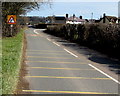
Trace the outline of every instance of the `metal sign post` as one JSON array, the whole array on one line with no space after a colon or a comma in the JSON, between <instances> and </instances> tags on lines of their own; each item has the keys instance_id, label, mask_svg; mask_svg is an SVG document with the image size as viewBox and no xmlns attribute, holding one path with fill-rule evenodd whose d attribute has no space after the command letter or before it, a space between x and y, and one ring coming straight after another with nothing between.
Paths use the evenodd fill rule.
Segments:
<instances>
[{"instance_id":1,"label":"metal sign post","mask_svg":"<svg viewBox=\"0 0 120 96\"><path fill-rule=\"evenodd\" d=\"M13 29L13 25L11 23L10 27L11 31L11 37L12 35L13 30L11 29Z\"/></svg>"}]
</instances>

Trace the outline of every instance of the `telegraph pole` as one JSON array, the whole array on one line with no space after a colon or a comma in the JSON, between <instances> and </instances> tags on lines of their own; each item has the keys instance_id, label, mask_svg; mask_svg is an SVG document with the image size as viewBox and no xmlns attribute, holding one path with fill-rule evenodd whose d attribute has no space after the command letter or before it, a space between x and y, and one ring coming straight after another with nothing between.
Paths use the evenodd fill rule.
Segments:
<instances>
[{"instance_id":1,"label":"telegraph pole","mask_svg":"<svg viewBox=\"0 0 120 96\"><path fill-rule=\"evenodd\" d=\"M93 11L91 14L91 23L93 23Z\"/></svg>"}]
</instances>

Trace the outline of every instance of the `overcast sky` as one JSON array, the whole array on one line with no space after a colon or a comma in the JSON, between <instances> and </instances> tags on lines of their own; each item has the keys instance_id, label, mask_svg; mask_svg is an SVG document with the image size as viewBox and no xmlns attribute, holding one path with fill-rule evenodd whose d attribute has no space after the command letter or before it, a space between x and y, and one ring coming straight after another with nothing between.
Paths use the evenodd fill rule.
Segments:
<instances>
[{"instance_id":1,"label":"overcast sky","mask_svg":"<svg viewBox=\"0 0 120 96\"><path fill-rule=\"evenodd\" d=\"M68 0L72 2L67 2L68 1L64 2L62 2L62 0L55 0L57 2L51 2L51 8L49 4L45 4L41 6L39 10L34 10L28 13L27 12L27 16L43 16L45 17L55 15L66 15L64 14L68 13L70 17L71 16L74 14L77 16L83 15L82 16L84 17L82 18L89 19L90 19L92 15L91 13L93 13L93 17L96 19L101 18L99 17L103 15L103 13L106 13L106 15L113 16L119 17L118 16L118 0L108 0L112 2L80 2L80 0L74 0L74 3L73 0ZM89 1L91 0L86 0ZM102 1L104 0L100 0ZM66 0L64 0L63 0L64 1ZM58 2L59 1L61 2ZM113 2L114 1L116 2Z\"/></svg>"}]
</instances>

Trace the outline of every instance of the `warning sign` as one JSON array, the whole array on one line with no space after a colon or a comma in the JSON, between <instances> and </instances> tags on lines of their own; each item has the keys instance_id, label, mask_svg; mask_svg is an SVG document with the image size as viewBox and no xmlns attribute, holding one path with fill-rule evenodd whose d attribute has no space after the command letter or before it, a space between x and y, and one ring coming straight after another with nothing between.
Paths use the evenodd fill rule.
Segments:
<instances>
[{"instance_id":1,"label":"warning sign","mask_svg":"<svg viewBox=\"0 0 120 96\"><path fill-rule=\"evenodd\" d=\"M8 15L7 18L7 23L10 24L16 24L16 15Z\"/></svg>"}]
</instances>

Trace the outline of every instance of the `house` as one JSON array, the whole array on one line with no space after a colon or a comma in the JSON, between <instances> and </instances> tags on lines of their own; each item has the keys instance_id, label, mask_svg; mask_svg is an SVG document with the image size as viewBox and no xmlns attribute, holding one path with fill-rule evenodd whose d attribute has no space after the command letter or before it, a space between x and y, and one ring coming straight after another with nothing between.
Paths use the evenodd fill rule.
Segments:
<instances>
[{"instance_id":1,"label":"house","mask_svg":"<svg viewBox=\"0 0 120 96\"><path fill-rule=\"evenodd\" d=\"M84 24L88 21L86 19L82 19L82 16L78 17L77 18L74 14L73 16L71 16L67 18L66 19L66 24Z\"/></svg>"},{"instance_id":2,"label":"house","mask_svg":"<svg viewBox=\"0 0 120 96\"><path fill-rule=\"evenodd\" d=\"M46 23L50 23L59 24L65 24L66 22L66 17L64 16L50 16L46 18Z\"/></svg>"},{"instance_id":3,"label":"house","mask_svg":"<svg viewBox=\"0 0 120 96\"><path fill-rule=\"evenodd\" d=\"M117 23L119 23L120 25L120 18L119 16L116 22Z\"/></svg>"},{"instance_id":4,"label":"house","mask_svg":"<svg viewBox=\"0 0 120 96\"><path fill-rule=\"evenodd\" d=\"M99 20L95 20L95 23L99 23L101 21L101 17Z\"/></svg>"},{"instance_id":5,"label":"house","mask_svg":"<svg viewBox=\"0 0 120 96\"><path fill-rule=\"evenodd\" d=\"M106 16L104 13L103 18L100 18L100 22L98 23L109 23L107 24L112 23L116 23L117 19L117 17L113 16Z\"/></svg>"},{"instance_id":6,"label":"house","mask_svg":"<svg viewBox=\"0 0 120 96\"><path fill-rule=\"evenodd\" d=\"M85 23L89 21L86 19L82 19L82 16L78 17L77 17L73 14L74 15L69 17L67 13L66 16L54 16L56 15L52 16L48 16L46 19L46 23L53 24L85 24Z\"/></svg>"},{"instance_id":7,"label":"house","mask_svg":"<svg viewBox=\"0 0 120 96\"><path fill-rule=\"evenodd\" d=\"M120 17L118 17L118 22L120 25Z\"/></svg>"},{"instance_id":8,"label":"house","mask_svg":"<svg viewBox=\"0 0 120 96\"><path fill-rule=\"evenodd\" d=\"M66 22L66 17L62 16L55 16L53 19L53 23L65 24Z\"/></svg>"},{"instance_id":9,"label":"house","mask_svg":"<svg viewBox=\"0 0 120 96\"><path fill-rule=\"evenodd\" d=\"M100 22L94 19L89 19L89 23L92 24L90 23Z\"/></svg>"}]
</instances>

